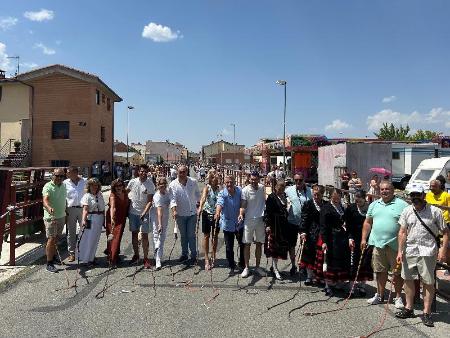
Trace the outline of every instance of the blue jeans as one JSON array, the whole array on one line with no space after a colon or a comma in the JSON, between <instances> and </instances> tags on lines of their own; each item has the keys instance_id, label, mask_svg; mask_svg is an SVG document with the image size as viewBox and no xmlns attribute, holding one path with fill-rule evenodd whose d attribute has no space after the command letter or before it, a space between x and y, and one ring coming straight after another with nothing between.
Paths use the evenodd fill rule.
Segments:
<instances>
[{"instance_id":1,"label":"blue jeans","mask_svg":"<svg viewBox=\"0 0 450 338\"><path fill-rule=\"evenodd\" d=\"M191 216L177 216L176 221L180 234L180 239L182 252L182 256L188 256L188 247L191 254L191 258L197 258L196 237L196 229L197 215L193 215Z\"/></svg>"}]
</instances>

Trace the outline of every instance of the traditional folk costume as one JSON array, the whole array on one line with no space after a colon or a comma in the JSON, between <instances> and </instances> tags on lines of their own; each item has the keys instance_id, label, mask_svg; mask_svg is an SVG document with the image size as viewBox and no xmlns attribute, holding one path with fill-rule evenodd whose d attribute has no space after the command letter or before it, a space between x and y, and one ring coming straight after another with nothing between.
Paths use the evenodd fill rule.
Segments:
<instances>
[{"instance_id":1,"label":"traditional folk costume","mask_svg":"<svg viewBox=\"0 0 450 338\"><path fill-rule=\"evenodd\" d=\"M271 257L277 259L287 259L287 256L289 248L289 231L287 217L288 216L287 201L286 196L279 197L276 193L271 193L266 200L264 218L266 226L270 228L266 236L264 251L267 257Z\"/></svg>"}]
</instances>

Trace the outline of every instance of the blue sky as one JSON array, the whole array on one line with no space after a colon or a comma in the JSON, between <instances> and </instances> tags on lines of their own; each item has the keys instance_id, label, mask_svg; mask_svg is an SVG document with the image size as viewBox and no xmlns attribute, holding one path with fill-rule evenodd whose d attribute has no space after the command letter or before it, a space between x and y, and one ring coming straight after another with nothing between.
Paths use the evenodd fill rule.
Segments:
<instances>
[{"instance_id":1,"label":"blue sky","mask_svg":"<svg viewBox=\"0 0 450 338\"><path fill-rule=\"evenodd\" d=\"M287 133L305 133L324 134L330 137L371 137L382 122L409 123L412 129L430 129L450 134L450 1L391 0L267 1L196 0L132 1L49 1L1 0L0 5L0 67L13 71L14 63L5 56L21 55L22 71L31 67L59 63L97 74L125 100L115 106L116 138L125 139L126 111L127 104L136 107L130 115L130 137L131 141L164 140L179 141L195 151L222 133L225 140L233 141L231 123L236 123L236 141L250 146L262 137L281 137L283 129L283 88L275 84L276 79L287 80Z\"/></svg>"}]
</instances>

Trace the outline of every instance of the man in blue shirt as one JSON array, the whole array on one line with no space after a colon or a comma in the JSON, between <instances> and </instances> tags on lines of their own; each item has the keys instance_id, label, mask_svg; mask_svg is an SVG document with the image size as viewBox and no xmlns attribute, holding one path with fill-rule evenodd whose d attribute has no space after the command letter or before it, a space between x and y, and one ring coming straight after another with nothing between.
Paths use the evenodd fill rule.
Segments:
<instances>
[{"instance_id":1,"label":"man in blue shirt","mask_svg":"<svg viewBox=\"0 0 450 338\"><path fill-rule=\"evenodd\" d=\"M235 180L233 176L226 176L224 180L225 188L218 194L215 217L214 215L215 221L219 220L221 229L223 230L226 249L226 258L227 258L230 270L230 274L234 274L236 268L236 264L234 260L234 240L235 236L241 246L241 239L239 235L239 231L242 227L242 222L238 222L238 218L241 205L241 188L236 186L235 185Z\"/></svg>"},{"instance_id":2,"label":"man in blue shirt","mask_svg":"<svg viewBox=\"0 0 450 338\"><path fill-rule=\"evenodd\" d=\"M291 261L291 268L290 273L292 277L296 272L295 253L295 249L297 242L298 235L301 223L301 215L303 206L308 200L312 199L312 192L310 188L305 185L303 173L294 174L294 179L295 185L287 187L285 191L288 199L289 211L288 217L289 237L289 253Z\"/></svg>"}]
</instances>

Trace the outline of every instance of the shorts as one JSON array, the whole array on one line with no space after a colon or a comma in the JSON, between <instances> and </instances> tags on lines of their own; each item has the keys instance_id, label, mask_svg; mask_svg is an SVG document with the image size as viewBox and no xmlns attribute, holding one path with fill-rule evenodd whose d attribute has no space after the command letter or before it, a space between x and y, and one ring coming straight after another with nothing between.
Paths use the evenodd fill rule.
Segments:
<instances>
[{"instance_id":1,"label":"shorts","mask_svg":"<svg viewBox=\"0 0 450 338\"><path fill-rule=\"evenodd\" d=\"M219 230L219 223L214 221L214 214L210 214L203 210L201 215L202 217L202 233L205 234L210 234L212 229L215 227L215 233L217 234Z\"/></svg>"},{"instance_id":2,"label":"shorts","mask_svg":"<svg viewBox=\"0 0 450 338\"><path fill-rule=\"evenodd\" d=\"M435 280L434 275L436 264L436 256L424 256L420 257L414 256L409 256L409 257L405 255L403 261L401 275L404 280L419 280L419 275L424 284L433 285Z\"/></svg>"},{"instance_id":3,"label":"shorts","mask_svg":"<svg viewBox=\"0 0 450 338\"><path fill-rule=\"evenodd\" d=\"M265 224L262 217L246 220L244 222L244 232L242 242L246 244L251 244L252 242L263 243L265 242Z\"/></svg>"},{"instance_id":4,"label":"shorts","mask_svg":"<svg viewBox=\"0 0 450 338\"><path fill-rule=\"evenodd\" d=\"M131 232L138 232L147 233L147 235L150 231L150 225L148 213L143 220L141 220L140 215L136 215L131 213L128 215L129 221L129 228Z\"/></svg>"},{"instance_id":5,"label":"shorts","mask_svg":"<svg viewBox=\"0 0 450 338\"><path fill-rule=\"evenodd\" d=\"M384 248L380 248L374 247L372 257L372 264L374 273L392 271L396 275L400 275L400 269L393 271L397 265L396 259L397 257L397 252L389 246L385 246Z\"/></svg>"},{"instance_id":6,"label":"shorts","mask_svg":"<svg viewBox=\"0 0 450 338\"><path fill-rule=\"evenodd\" d=\"M45 229L46 233L46 237L48 238L61 236L65 223L65 217L64 217L53 220L44 220Z\"/></svg>"}]
</instances>

